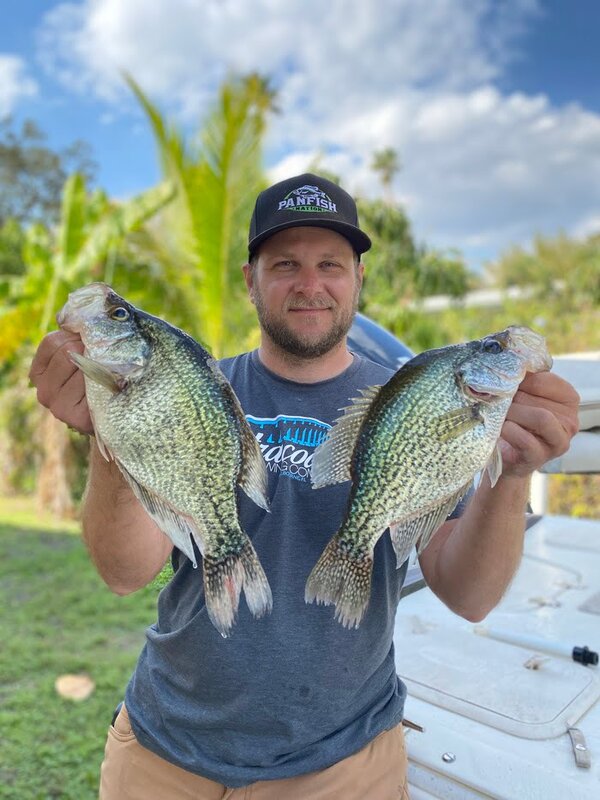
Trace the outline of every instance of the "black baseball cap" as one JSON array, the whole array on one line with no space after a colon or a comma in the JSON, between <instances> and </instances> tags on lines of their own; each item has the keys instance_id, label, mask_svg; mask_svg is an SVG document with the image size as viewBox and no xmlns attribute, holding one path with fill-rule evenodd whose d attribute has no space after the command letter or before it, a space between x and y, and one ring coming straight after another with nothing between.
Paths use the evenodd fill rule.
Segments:
<instances>
[{"instance_id":1,"label":"black baseball cap","mask_svg":"<svg viewBox=\"0 0 600 800\"><path fill-rule=\"evenodd\" d=\"M258 246L275 233L288 228L302 226L311 226L328 228L344 236L359 256L371 247L371 239L358 227L358 215L355 201L348 193L332 181L311 173L305 173L287 179L273 185L258 195L250 223L249 240L248 244L250 259L254 254Z\"/></svg>"}]
</instances>

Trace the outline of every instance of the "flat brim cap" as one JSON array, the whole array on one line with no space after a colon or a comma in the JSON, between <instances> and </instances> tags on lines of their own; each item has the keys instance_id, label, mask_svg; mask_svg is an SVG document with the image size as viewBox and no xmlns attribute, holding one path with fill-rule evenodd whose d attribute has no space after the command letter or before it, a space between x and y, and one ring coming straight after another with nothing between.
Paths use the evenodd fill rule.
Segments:
<instances>
[{"instance_id":1,"label":"flat brim cap","mask_svg":"<svg viewBox=\"0 0 600 800\"><path fill-rule=\"evenodd\" d=\"M345 237L359 256L371 247L371 240L359 227L357 208L354 199L338 185L327 179L311 173L305 173L277 183L260 193L256 201L250 224L248 246L250 258L254 255L258 246L272 235L288 228L306 226L329 228Z\"/></svg>"}]
</instances>

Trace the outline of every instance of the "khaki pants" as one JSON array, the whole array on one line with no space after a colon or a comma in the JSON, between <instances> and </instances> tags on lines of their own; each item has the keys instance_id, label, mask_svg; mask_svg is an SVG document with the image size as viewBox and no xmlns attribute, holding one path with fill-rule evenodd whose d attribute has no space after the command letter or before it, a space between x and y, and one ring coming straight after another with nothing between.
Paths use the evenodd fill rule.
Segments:
<instances>
[{"instance_id":1,"label":"khaki pants","mask_svg":"<svg viewBox=\"0 0 600 800\"><path fill-rule=\"evenodd\" d=\"M114 724L109 730L104 759L101 770L100 800L408 800L406 772L407 762L402 725L382 733L360 751L326 769L292 778L269 781L259 781L242 788L233 789L191 773L169 763L137 743L124 705Z\"/></svg>"}]
</instances>

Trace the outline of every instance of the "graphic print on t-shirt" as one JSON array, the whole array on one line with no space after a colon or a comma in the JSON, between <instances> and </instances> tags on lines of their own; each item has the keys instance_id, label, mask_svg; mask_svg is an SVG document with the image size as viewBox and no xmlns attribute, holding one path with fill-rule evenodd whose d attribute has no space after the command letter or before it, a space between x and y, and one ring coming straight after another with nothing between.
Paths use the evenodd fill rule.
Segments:
<instances>
[{"instance_id":1,"label":"graphic print on t-shirt","mask_svg":"<svg viewBox=\"0 0 600 800\"><path fill-rule=\"evenodd\" d=\"M246 415L247 420L251 426L258 441L269 472L304 482L310 482L310 471L313 455L316 448L326 437L331 426L315 418L281 414L274 418L262 418Z\"/></svg>"}]
</instances>

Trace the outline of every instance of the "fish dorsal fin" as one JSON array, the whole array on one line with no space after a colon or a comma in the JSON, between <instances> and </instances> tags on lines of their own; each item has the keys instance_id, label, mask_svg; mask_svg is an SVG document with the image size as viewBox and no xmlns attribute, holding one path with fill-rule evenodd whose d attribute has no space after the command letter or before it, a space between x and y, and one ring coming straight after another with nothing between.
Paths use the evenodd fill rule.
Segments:
<instances>
[{"instance_id":1,"label":"fish dorsal fin","mask_svg":"<svg viewBox=\"0 0 600 800\"><path fill-rule=\"evenodd\" d=\"M216 361L210 356L206 363L216 380L230 400L233 406L235 414L239 421L242 456L242 462L238 478L238 483L248 497L260 507L269 512L268 491L268 480L266 466L258 443L246 419L237 395Z\"/></svg>"},{"instance_id":2,"label":"fish dorsal fin","mask_svg":"<svg viewBox=\"0 0 600 800\"><path fill-rule=\"evenodd\" d=\"M135 495L151 518L155 521L161 530L169 536L175 547L187 556L196 568L197 564L192 541L195 541L201 553L204 554L206 537L197 521L173 508L168 502L138 482L125 467L116 460L118 467Z\"/></svg>"},{"instance_id":3,"label":"fish dorsal fin","mask_svg":"<svg viewBox=\"0 0 600 800\"><path fill-rule=\"evenodd\" d=\"M398 568L405 562L416 540L418 554L420 555L430 541L433 535L445 520L468 490L471 485L470 481L456 493L445 499L439 505L420 516L403 523L393 523L389 526L391 539L396 555Z\"/></svg>"},{"instance_id":4,"label":"fish dorsal fin","mask_svg":"<svg viewBox=\"0 0 600 800\"><path fill-rule=\"evenodd\" d=\"M268 481L266 467L258 442L246 420L242 418L241 430L242 458L242 463L238 479L239 485L250 499L260 507L269 512L269 505L267 493Z\"/></svg>"},{"instance_id":5,"label":"fish dorsal fin","mask_svg":"<svg viewBox=\"0 0 600 800\"><path fill-rule=\"evenodd\" d=\"M371 386L361 390L361 397L352 399L352 405L343 409L344 413L337 420L329 432L328 437L316 450L313 459L311 473L312 488L319 488L329 485L340 483L351 479L351 460L358 434L362 425L381 386Z\"/></svg>"}]
</instances>

